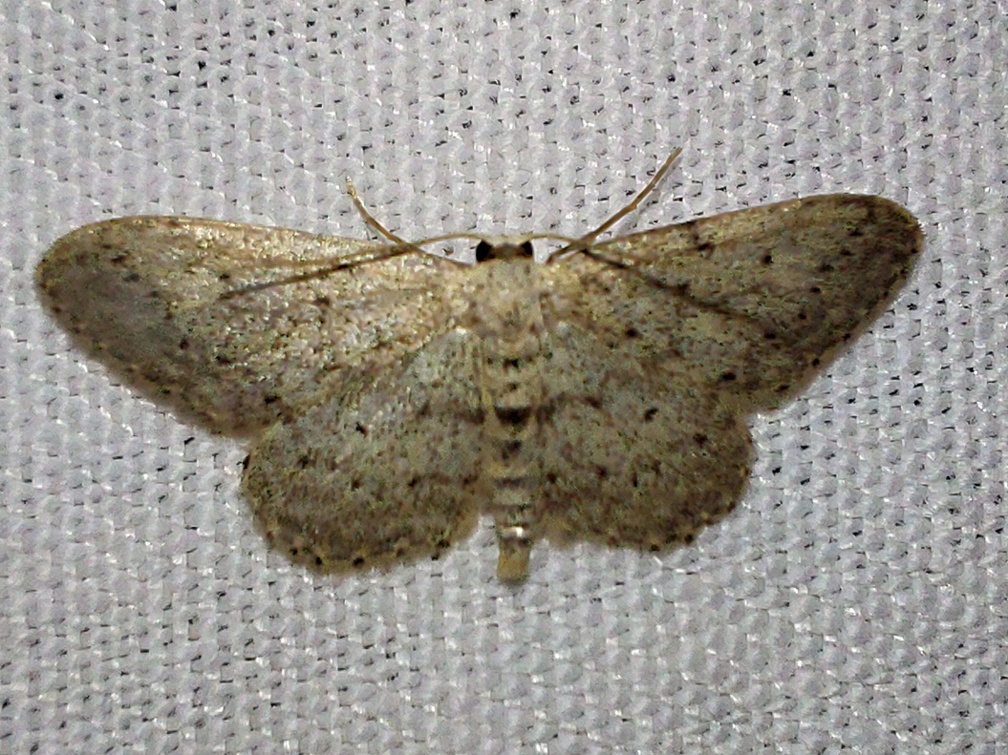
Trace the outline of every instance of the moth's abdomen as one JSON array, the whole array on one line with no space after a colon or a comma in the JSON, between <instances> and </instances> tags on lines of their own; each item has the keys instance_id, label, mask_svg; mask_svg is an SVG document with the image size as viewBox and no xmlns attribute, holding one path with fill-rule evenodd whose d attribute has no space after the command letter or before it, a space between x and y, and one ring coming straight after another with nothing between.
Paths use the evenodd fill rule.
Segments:
<instances>
[{"instance_id":1,"label":"moth's abdomen","mask_svg":"<svg viewBox=\"0 0 1008 755\"><path fill-rule=\"evenodd\" d=\"M484 406L483 446L482 450L483 480L489 493L489 512L494 518L499 549L498 576L502 581L517 582L527 578L529 553L539 518L540 470L539 466L540 424L539 417L544 391L541 367L541 344L535 323L483 340L483 357L480 373L482 402Z\"/></svg>"}]
</instances>

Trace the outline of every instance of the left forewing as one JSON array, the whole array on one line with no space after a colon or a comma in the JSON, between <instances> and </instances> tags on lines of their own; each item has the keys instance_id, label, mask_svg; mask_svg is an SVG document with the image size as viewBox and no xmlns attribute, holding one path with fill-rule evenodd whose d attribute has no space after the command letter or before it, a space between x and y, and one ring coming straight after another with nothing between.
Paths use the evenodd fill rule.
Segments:
<instances>
[{"instance_id":1,"label":"left forewing","mask_svg":"<svg viewBox=\"0 0 1008 755\"><path fill-rule=\"evenodd\" d=\"M589 312L591 327L639 360L664 362L699 375L701 380L731 395L742 407L773 408L800 389L889 302L909 273L922 247L922 235L916 219L900 206L877 196L823 195L724 214L623 237L596 246L566 262L581 282L568 315Z\"/></svg>"}]
</instances>

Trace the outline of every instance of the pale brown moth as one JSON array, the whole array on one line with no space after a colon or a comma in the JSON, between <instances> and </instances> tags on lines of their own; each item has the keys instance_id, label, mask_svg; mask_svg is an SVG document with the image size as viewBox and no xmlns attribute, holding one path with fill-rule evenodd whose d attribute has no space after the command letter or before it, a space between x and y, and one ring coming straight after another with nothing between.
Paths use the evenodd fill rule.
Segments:
<instances>
[{"instance_id":1,"label":"pale brown moth","mask_svg":"<svg viewBox=\"0 0 1008 755\"><path fill-rule=\"evenodd\" d=\"M514 582L527 577L530 546L544 537L556 542L584 541L649 550L689 541L700 528L725 516L746 488L753 455L746 416L780 406L803 388L892 298L918 258L923 238L915 217L886 198L852 195L816 196L722 214L603 241L597 237L641 202L669 167L674 154L630 204L593 232L576 239L543 234L478 243L475 265L426 254L418 247L471 233L408 243L385 229L352 197L368 223L386 238L380 243L210 220L164 217L128 217L85 226L56 241L38 266L37 282L50 311L78 344L155 399L215 431L252 440L242 486L259 527L269 541L296 562L324 573L368 569L436 554L472 531L481 512L493 516L499 548L498 576ZM542 237L563 243L544 264L533 260L531 242Z\"/></svg>"}]
</instances>

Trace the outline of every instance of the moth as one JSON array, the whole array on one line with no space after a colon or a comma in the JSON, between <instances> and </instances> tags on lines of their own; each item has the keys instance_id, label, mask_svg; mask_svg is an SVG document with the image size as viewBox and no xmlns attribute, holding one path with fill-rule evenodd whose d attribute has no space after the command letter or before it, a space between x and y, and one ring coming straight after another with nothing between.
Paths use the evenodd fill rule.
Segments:
<instances>
[{"instance_id":1,"label":"moth","mask_svg":"<svg viewBox=\"0 0 1008 755\"><path fill-rule=\"evenodd\" d=\"M152 398L206 428L251 442L241 485L258 527L270 543L296 562L319 572L348 572L434 556L473 530L481 512L493 517L498 547L497 576L508 583L526 579L531 546L540 539L655 550L690 541L698 530L728 514L746 488L754 455L746 417L781 406L797 393L891 301L921 252L922 233L913 215L881 197L837 194L791 200L601 240L602 234L641 202L667 170L676 152L632 202L592 232L577 238L538 234L488 240L467 233L409 242L387 230L350 194L368 224L384 238L378 242L193 218L129 217L87 225L57 240L37 267L37 285L49 310L80 346ZM420 247L455 238L477 239L474 264L428 254ZM545 238L561 244L544 263L534 260L532 242Z\"/></svg>"}]
</instances>

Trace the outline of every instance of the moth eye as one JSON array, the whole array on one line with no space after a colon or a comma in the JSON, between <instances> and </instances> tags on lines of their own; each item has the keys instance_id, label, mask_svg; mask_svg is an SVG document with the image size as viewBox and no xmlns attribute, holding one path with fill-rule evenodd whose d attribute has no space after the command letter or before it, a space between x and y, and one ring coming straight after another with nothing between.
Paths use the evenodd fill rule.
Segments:
<instances>
[{"instance_id":1,"label":"moth eye","mask_svg":"<svg viewBox=\"0 0 1008 755\"><path fill-rule=\"evenodd\" d=\"M477 245L475 251L475 257L477 262L484 262L493 257L493 245L482 239Z\"/></svg>"}]
</instances>

